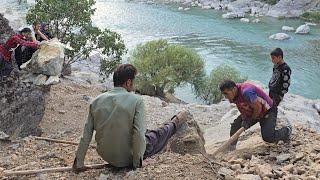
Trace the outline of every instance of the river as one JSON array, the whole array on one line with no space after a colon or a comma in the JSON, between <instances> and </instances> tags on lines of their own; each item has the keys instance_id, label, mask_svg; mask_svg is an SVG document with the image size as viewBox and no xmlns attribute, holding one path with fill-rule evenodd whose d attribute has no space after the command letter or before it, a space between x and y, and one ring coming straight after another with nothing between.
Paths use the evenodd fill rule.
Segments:
<instances>
[{"instance_id":1,"label":"river","mask_svg":"<svg viewBox=\"0 0 320 180\"><path fill-rule=\"evenodd\" d=\"M280 47L284 50L285 60L290 66L292 70L292 84L289 90L290 93L301 95L308 98L315 99L320 99L320 52L313 47L310 42L313 40L320 40L320 27L311 27L311 33L308 35L298 35L290 32L291 39L282 42L268 39L269 36L275 33L281 32L281 27L285 25L296 27L305 23L297 19L284 19L280 20L275 18L262 17L260 23L242 23L238 19L232 20L221 18L222 12L211 10L205 10L198 8L193 8L188 11L179 11L177 6L161 5L151 5L140 3L122 1L106 0L98 0L96 5L97 11L93 18L94 24L101 28L109 28L120 33L123 37L129 50L129 58L130 52L136 45L150 40L162 38L168 39L172 43L184 45L194 49L202 56L205 62L205 68L208 74L216 67L221 64L227 64L239 70L241 74L248 77L248 79L255 80L267 84L272 74L272 64L269 57L270 51L276 47ZM191 90L189 85L176 89L175 95L187 102L202 102L196 99Z\"/></svg>"}]
</instances>

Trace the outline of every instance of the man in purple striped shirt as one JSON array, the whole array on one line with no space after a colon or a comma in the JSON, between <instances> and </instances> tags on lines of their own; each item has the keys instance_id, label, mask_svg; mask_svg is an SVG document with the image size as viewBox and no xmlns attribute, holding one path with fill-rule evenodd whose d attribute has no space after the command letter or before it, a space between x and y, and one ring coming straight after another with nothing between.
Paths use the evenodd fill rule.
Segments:
<instances>
[{"instance_id":1,"label":"man in purple striped shirt","mask_svg":"<svg viewBox=\"0 0 320 180\"><path fill-rule=\"evenodd\" d=\"M276 125L277 117L277 110L273 103L272 99L260 88L250 83L241 83L237 84L231 80L227 80L220 84L220 89L223 94L231 103L235 103L237 107L241 114L231 125L230 136L234 134L243 126L246 130L258 122L259 122L261 127L261 132L263 140L270 143L276 143L280 140L287 141L290 139L291 131L292 131L291 126L284 127L278 130L275 129ZM236 148L237 140L231 145L230 150L234 150Z\"/></svg>"}]
</instances>

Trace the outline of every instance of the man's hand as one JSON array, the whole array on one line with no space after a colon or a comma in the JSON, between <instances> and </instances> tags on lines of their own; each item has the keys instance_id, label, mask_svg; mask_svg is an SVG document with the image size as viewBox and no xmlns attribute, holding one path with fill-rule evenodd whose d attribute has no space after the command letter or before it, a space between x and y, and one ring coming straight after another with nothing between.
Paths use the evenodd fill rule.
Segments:
<instances>
[{"instance_id":1,"label":"man's hand","mask_svg":"<svg viewBox=\"0 0 320 180\"><path fill-rule=\"evenodd\" d=\"M87 169L86 168L84 165L80 167L77 166L77 158L75 158L72 168L73 172L77 174L81 172L83 172Z\"/></svg>"},{"instance_id":2,"label":"man's hand","mask_svg":"<svg viewBox=\"0 0 320 180\"><path fill-rule=\"evenodd\" d=\"M246 130L250 128L253 124L252 120L245 118L247 119L243 119L241 125L242 128L243 126Z\"/></svg>"}]
</instances>

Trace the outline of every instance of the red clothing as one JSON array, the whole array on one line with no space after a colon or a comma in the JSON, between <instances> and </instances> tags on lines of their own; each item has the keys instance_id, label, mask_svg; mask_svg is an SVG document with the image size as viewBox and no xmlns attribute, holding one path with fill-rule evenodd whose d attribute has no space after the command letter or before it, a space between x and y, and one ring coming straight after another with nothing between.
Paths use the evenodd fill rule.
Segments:
<instances>
[{"instance_id":1,"label":"red clothing","mask_svg":"<svg viewBox=\"0 0 320 180\"><path fill-rule=\"evenodd\" d=\"M38 44L34 42L28 41L26 41L22 35L17 33L15 33L6 41L5 45L0 45L0 55L2 55L6 61L10 61L11 59L12 50L11 52L10 50L11 48L15 48L19 45L31 47L36 49L38 48ZM10 48L9 50L6 48Z\"/></svg>"},{"instance_id":2,"label":"red clothing","mask_svg":"<svg viewBox=\"0 0 320 180\"><path fill-rule=\"evenodd\" d=\"M238 85L237 83L238 92L238 96L235 100L234 102L237 106L238 109L243 116L247 118L251 118L253 114L253 108L249 105L252 103L256 100L260 102L262 106L262 110L260 114L259 113L259 118L260 118L264 117L268 110L272 107L273 103L272 99L261 89L258 87L252 84L248 83L239 83Z\"/></svg>"}]
</instances>

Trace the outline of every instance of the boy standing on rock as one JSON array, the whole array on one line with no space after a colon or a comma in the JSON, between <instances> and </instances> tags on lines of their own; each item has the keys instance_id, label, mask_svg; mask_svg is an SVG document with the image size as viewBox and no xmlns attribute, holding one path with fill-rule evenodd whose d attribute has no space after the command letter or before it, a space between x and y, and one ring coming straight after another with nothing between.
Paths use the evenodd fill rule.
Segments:
<instances>
[{"instance_id":1,"label":"boy standing on rock","mask_svg":"<svg viewBox=\"0 0 320 180\"><path fill-rule=\"evenodd\" d=\"M272 99L260 88L250 83L241 83L237 84L231 80L227 80L221 83L219 87L224 96L231 102L229 103L235 103L237 107L241 114L231 125L230 136L234 134L243 126L246 130L258 122L259 122L261 127L261 132L263 140L270 143L276 143L281 140L288 141L290 137L292 131L291 126L283 127L276 131L277 111L277 107L273 105ZM237 141L230 145L230 150L234 150L236 147Z\"/></svg>"},{"instance_id":2,"label":"boy standing on rock","mask_svg":"<svg viewBox=\"0 0 320 180\"><path fill-rule=\"evenodd\" d=\"M272 78L270 79L269 86L269 95L272 99L274 104L274 106L278 106L279 104L282 100L284 96L288 91L290 84L291 78L290 80L291 73L291 69L283 59L283 51L279 48L275 48L270 54L272 62L274 65Z\"/></svg>"},{"instance_id":3,"label":"boy standing on rock","mask_svg":"<svg viewBox=\"0 0 320 180\"><path fill-rule=\"evenodd\" d=\"M132 64L123 64L116 69L113 76L114 88L111 90L98 96L90 105L88 118L84 130L76 155L73 166L73 171L78 172L85 170L84 161L87 150L92 138L93 131L96 131L95 138L97 145L97 152L103 159L113 166L118 167L128 167L137 168L142 166L143 160L161 151L166 145L168 141L186 121L191 119L192 115L187 111L180 112L169 121L159 128L155 130L145 130L144 104L142 97L129 92L134 91L134 80L138 70Z\"/></svg>"}]
</instances>

